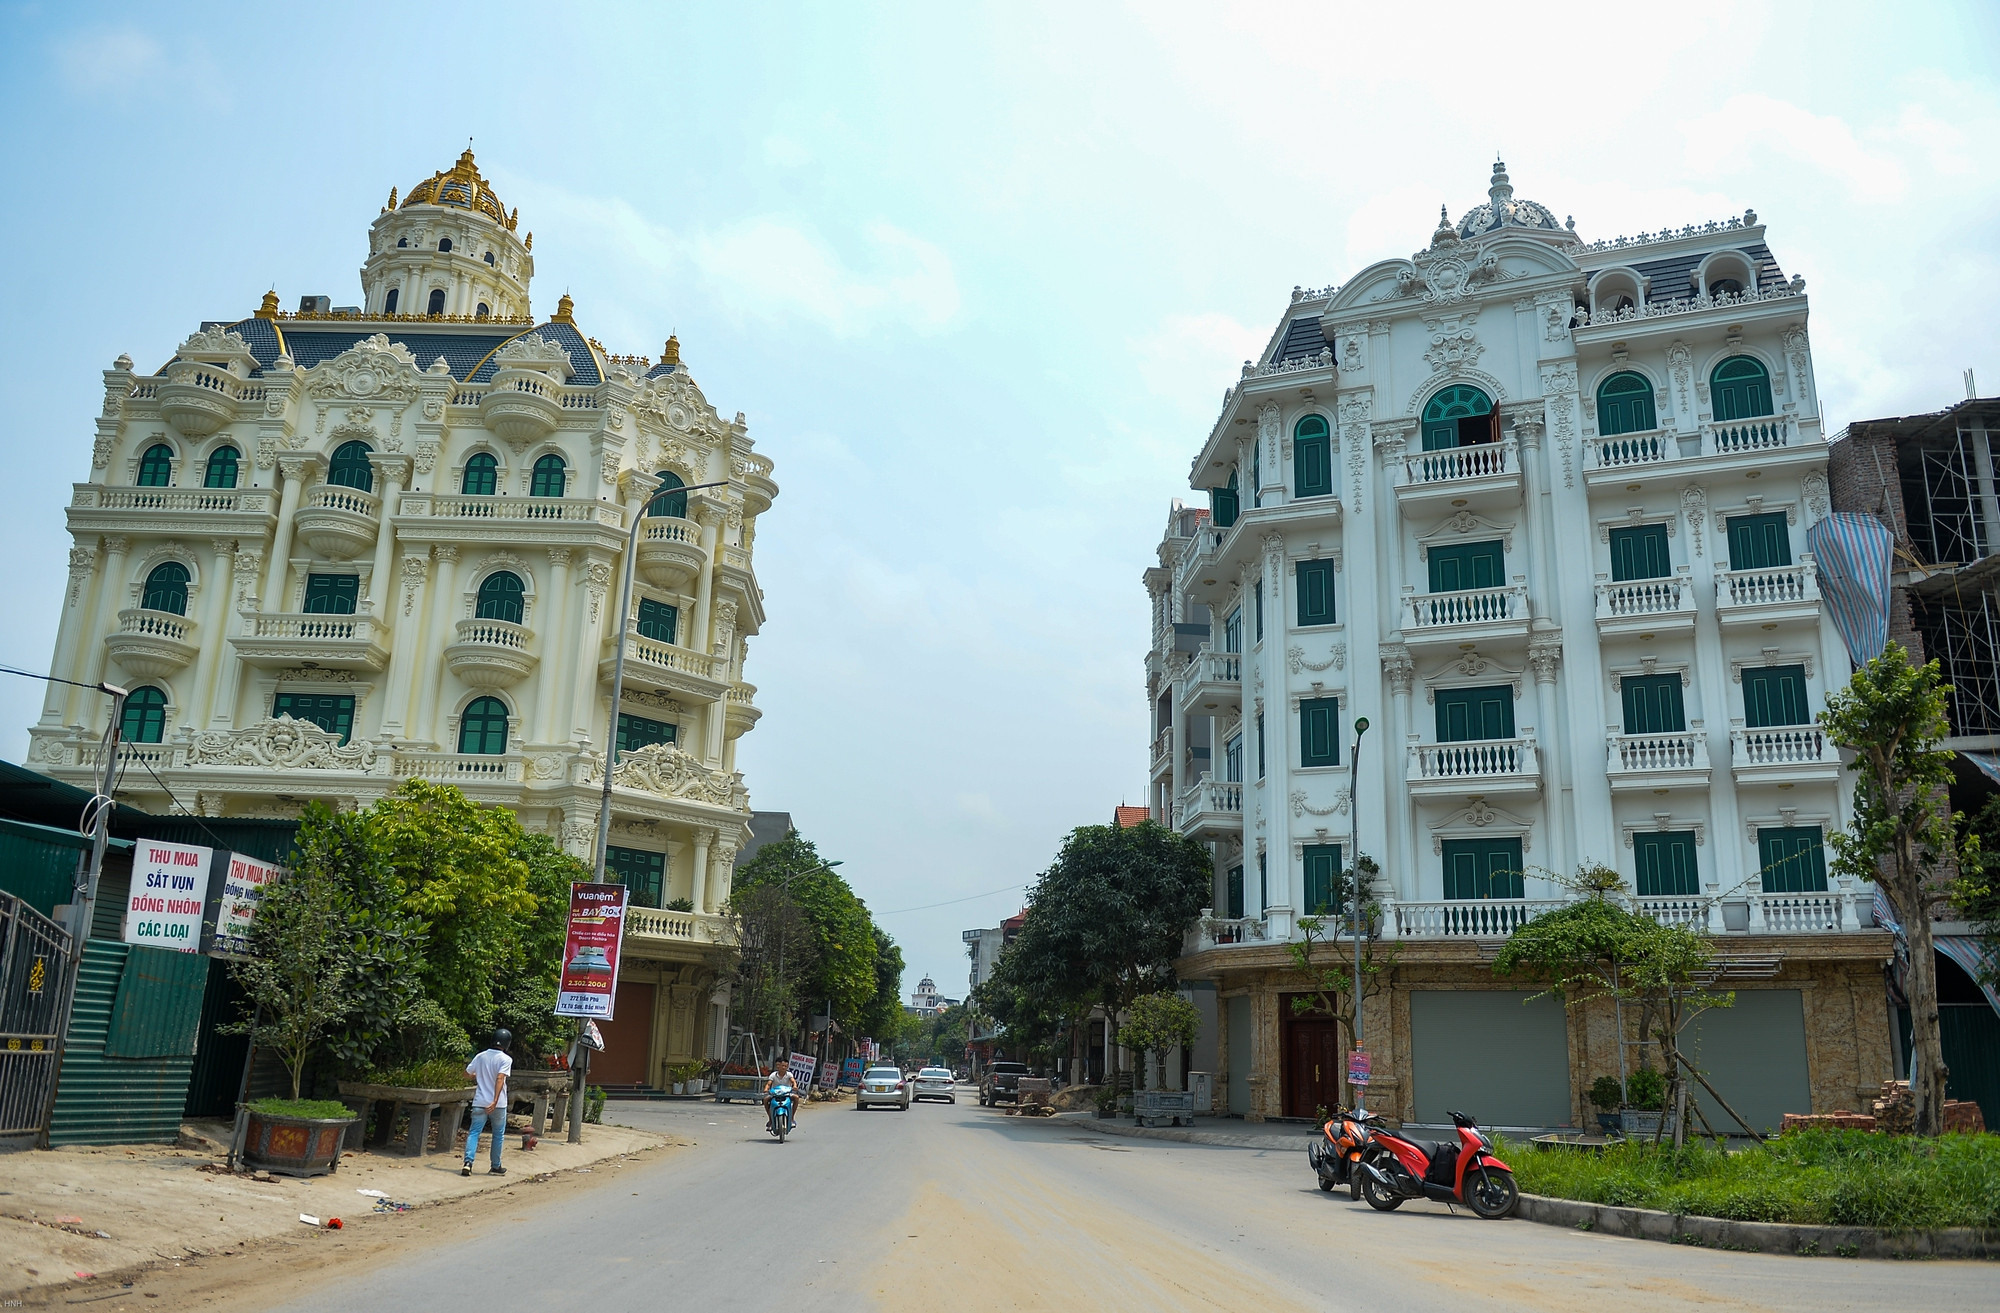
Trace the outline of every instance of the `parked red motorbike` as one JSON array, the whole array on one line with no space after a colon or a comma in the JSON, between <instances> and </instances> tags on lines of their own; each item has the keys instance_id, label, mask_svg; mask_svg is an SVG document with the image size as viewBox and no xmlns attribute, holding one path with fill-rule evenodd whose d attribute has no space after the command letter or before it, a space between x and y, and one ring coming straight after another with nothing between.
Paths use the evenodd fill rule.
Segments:
<instances>
[{"instance_id":1,"label":"parked red motorbike","mask_svg":"<svg viewBox=\"0 0 2000 1313\"><path fill-rule=\"evenodd\" d=\"M1380 1128L1371 1129L1360 1171L1361 1193L1371 1207L1381 1211L1392 1211L1407 1199L1424 1198L1466 1206L1482 1219L1506 1218L1518 1206L1519 1190L1511 1169L1494 1155L1492 1140L1477 1128L1475 1120L1464 1113L1452 1112L1457 1139L1443 1142L1414 1141Z\"/></svg>"},{"instance_id":2,"label":"parked red motorbike","mask_svg":"<svg viewBox=\"0 0 2000 1313\"><path fill-rule=\"evenodd\" d=\"M1321 1189L1330 1192L1343 1185L1347 1186L1353 1199L1361 1198L1363 1173L1360 1166L1372 1135L1371 1128L1382 1123L1377 1114L1336 1109L1333 1116L1323 1125L1321 1135L1308 1144L1308 1156Z\"/></svg>"}]
</instances>

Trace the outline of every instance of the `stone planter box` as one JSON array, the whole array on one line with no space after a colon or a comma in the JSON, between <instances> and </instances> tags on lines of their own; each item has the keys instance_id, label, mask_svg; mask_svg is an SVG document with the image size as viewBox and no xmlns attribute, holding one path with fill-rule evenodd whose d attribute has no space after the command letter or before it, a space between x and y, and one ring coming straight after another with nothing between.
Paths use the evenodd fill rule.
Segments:
<instances>
[{"instance_id":1,"label":"stone planter box","mask_svg":"<svg viewBox=\"0 0 2000 1313\"><path fill-rule=\"evenodd\" d=\"M432 1152L448 1154L455 1150L454 1134L464 1110L474 1098L475 1090L471 1085L459 1088L431 1089L387 1086L364 1082L338 1082L337 1089L341 1100L354 1110L356 1117L350 1137L358 1142L348 1147L359 1147L371 1104L376 1114L376 1132L367 1142L370 1147L389 1148L394 1126L404 1112L408 1113L408 1129L401 1145L389 1150L417 1158ZM434 1151L429 1147L430 1133L434 1121L438 1123L439 1145Z\"/></svg>"},{"instance_id":2,"label":"stone planter box","mask_svg":"<svg viewBox=\"0 0 2000 1313\"><path fill-rule=\"evenodd\" d=\"M1134 1097L1134 1110L1136 1122L1141 1126L1178 1125L1193 1126L1195 1113L1194 1092L1173 1090L1148 1090L1138 1092Z\"/></svg>"},{"instance_id":3,"label":"stone planter box","mask_svg":"<svg viewBox=\"0 0 2000 1313\"><path fill-rule=\"evenodd\" d=\"M531 1104L530 1116L535 1134L551 1133L565 1127L573 1079L572 1072L556 1070L515 1071L509 1075L507 1090L510 1106L526 1101Z\"/></svg>"},{"instance_id":4,"label":"stone planter box","mask_svg":"<svg viewBox=\"0 0 2000 1313\"><path fill-rule=\"evenodd\" d=\"M762 1100L765 1078L750 1074L723 1073L717 1077L715 1099L719 1102L731 1102L739 1099L756 1102Z\"/></svg>"},{"instance_id":5,"label":"stone planter box","mask_svg":"<svg viewBox=\"0 0 2000 1313\"><path fill-rule=\"evenodd\" d=\"M1622 1132L1627 1138L1652 1140L1656 1135L1670 1141L1675 1131L1675 1117L1661 1111L1648 1111L1632 1109L1622 1109L1619 1114Z\"/></svg>"},{"instance_id":6,"label":"stone planter box","mask_svg":"<svg viewBox=\"0 0 2000 1313\"><path fill-rule=\"evenodd\" d=\"M281 1175L308 1177L335 1172L351 1120L344 1118L309 1118L268 1114L246 1109L248 1123L243 1157L246 1165Z\"/></svg>"}]
</instances>

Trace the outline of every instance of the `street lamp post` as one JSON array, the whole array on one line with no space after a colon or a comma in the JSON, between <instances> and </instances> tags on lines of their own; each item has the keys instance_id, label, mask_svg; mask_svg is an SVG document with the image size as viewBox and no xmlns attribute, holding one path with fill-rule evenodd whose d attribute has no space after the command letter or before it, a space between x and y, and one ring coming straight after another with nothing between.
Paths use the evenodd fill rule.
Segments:
<instances>
[{"instance_id":1,"label":"street lamp post","mask_svg":"<svg viewBox=\"0 0 2000 1313\"><path fill-rule=\"evenodd\" d=\"M623 679L638 540L645 516L643 500L633 517L623 564L618 625L615 634L613 677L594 866L595 881L602 883L605 877L610 826L613 773L615 765L618 709L622 699ZM573 1073L567 1142L580 1143L590 1050L586 1045L577 1044L578 1063ZM689 492L728 486L730 479L689 486L676 490ZM655 475L643 491L648 498L659 490L662 481Z\"/></svg>"},{"instance_id":2,"label":"street lamp post","mask_svg":"<svg viewBox=\"0 0 2000 1313\"><path fill-rule=\"evenodd\" d=\"M1353 1028L1355 1050L1360 1050L1363 1041L1362 990L1362 916L1358 840L1359 814L1358 795L1360 746L1370 723L1366 716L1356 719L1354 745L1350 760L1350 815L1351 819L1349 861L1349 916L1355 956L1353 981L1354 1007ZM1365 1085L1356 1085L1355 1089L1355 1109L1357 1113L1365 1111Z\"/></svg>"}]
</instances>

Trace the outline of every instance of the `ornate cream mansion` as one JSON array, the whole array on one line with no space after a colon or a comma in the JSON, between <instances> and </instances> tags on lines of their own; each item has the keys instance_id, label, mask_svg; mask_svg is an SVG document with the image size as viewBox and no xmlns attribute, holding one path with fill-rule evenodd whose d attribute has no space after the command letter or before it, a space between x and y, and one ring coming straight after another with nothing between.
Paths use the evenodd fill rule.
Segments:
<instances>
[{"instance_id":1,"label":"ornate cream mansion","mask_svg":"<svg viewBox=\"0 0 2000 1313\"><path fill-rule=\"evenodd\" d=\"M617 1029L645 1040L614 1047L645 1059L603 1080L659 1083L661 1065L709 1053L723 1026L715 975L730 947L720 908L751 816L735 745L760 715L744 673L746 643L765 618L752 558L756 521L778 495L769 458L756 454L741 413L727 419L706 401L669 338L661 360L612 355L579 330L567 295L546 321L531 315L532 243L466 154L386 206L371 226L358 308L311 296L287 314L274 293L248 318L203 322L159 371L142 375L125 356L106 371L88 482L77 484L67 518L75 541L52 670L129 688L121 734L139 746L119 794L161 815L181 803L206 816L294 816L308 799L362 806L412 776L455 784L478 802L506 806L583 858L592 856L607 747L616 741L610 869L632 889ZM52 776L87 784L105 727L102 697L54 684L31 742L31 763ZM642 517L630 629L616 634L625 548L633 517ZM624 646L624 699L610 705L612 656Z\"/></svg>"},{"instance_id":2,"label":"ornate cream mansion","mask_svg":"<svg viewBox=\"0 0 2000 1313\"><path fill-rule=\"evenodd\" d=\"M1347 1098L1333 1022L1293 1011L1308 982L1291 966L1301 918L1330 907L1353 844L1380 863L1381 939L1399 963L1365 1014L1375 1073L1369 1104L1427 1123L1462 1105L1501 1125L1584 1124L1589 1080L1637 1064L1610 1011L1582 1018L1485 967L1513 927L1574 895L1551 876L1590 861L1615 867L1646 914L1715 932L1736 1006L1703 1017L1698 1058L1749 1117L1859 1105L1891 1071L1890 1014L1880 976L1890 937L1873 926L1870 894L1830 875L1824 836L1850 820L1847 774L1812 719L1850 671L1847 649L1823 609L1809 533L1829 513L1828 458L1808 340L1804 280L1783 273L1755 214L1592 243L1513 188L1497 164L1486 197L1408 258L1384 259L1335 287L1295 290L1261 358L1245 364L1188 471L1207 508L1175 505L1147 580L1154 622L1147 670L1153 817L1209 844L1215 860L1214 904L1179 972L1218 991L1219 1064L1231 1109L1252 1116L1310 1116ZM1354 761L1354 720L1372 722Z\"/></svg>"}]
</instances>

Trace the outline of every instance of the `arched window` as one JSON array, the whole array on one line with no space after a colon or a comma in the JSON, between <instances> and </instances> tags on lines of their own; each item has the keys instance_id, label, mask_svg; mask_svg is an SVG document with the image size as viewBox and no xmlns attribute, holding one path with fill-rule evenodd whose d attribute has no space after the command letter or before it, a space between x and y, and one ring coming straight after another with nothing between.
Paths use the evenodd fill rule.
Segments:
<instances>
[{"instance_id":1,"label":"arched window","mask_svg":"<svg viewBox=\"0 0 2000 1313\"><path fill-rule=\"evenodd\" d=\"M190 574L185 566L177 562L169 561L154 568L149 574L142 590L141 605L143 609L186 615Z\"/></svg>"},{"instance_id":2,"label":"arched window","mask_svg":"<svg viewBox=\"0 0 2000 1313\"><path fill-rule=\"evenodd\" d=\"M530 495L537 497L561 497L565 495L566 483L566 465L561 455L551 453L538 459L532 469Z\"/></svg>"},{"instance_id":3,"label":"arched window","mask_svg":"<svg viewBox=\"0 0 2000 1313\"><path fill-rule=\"evenodd\" d=\"M214 450L208 458L205 471L204 487L234 489L237 485L240 454L235 447L225 445Z\"/></svg>"},{"instance_id":4,"label":"arched window","mask_svg":"<svg viewBox=\"0 0 2000 1313\"><path fill-rule=\"evenodd\" d=\"M448 253L453 249L453 245L450 239L447 237L440 239L437 249L442 253Z\"/></svg>"},{"instance_id":5,"label":"arched window","mask_svg":"<svg viewBox=\"0 0 2000 1313\"><path fill-rule=\"evenodd\" d=\"M1714 297L1725 295L1740 295L1744 289L1742 282L1737 279L1729 277L1723 277L1710 282L1707 289L1709 296Z\"/></svg>"},{"instance_id":6,"label":"arched window","mask_svg":"<svg viewBox=\"0 0 2000 1313\"><path fill-rule=\"evenodd\" d=\"M496 493L498 464L496 456L482 452L473 454L467 461L463 474L461 492L465 495L492 496Z\"/></svg>"},{"instance_id":7,"label":"arched window","mask_svg":"<svg viewBox=\"0 0 2000 1313\"><path fill-rule=\"evenodd\" d=\"M466 707L461 719L458 749L460 754L483 755L501 755L507 751L508 712L504 703L492 696L481 696Z\"/></svg>"},{"instance_id":8,"label":"arched window","mask_svg":"<svg viewBox=\"0 0 2000 1313\"><path fill-rule=\"evenodd\" d=\"M399 289L392 288L387 292L383 308L385 314L396 314L399 301Z\"/></svg>"},{"instance_id":9,"label":"arched window","mask_svg":"<svg viewBox=\"0 0 2000 1313\"><path fill-rule=\"evenodd\" d=\"M1720 422L1765 416L1774 413L1768 373L1761 362L1752 357L1736 356L1723 361L1712 371L1711 382L1714 420Z\"/></svg>"},{"instance_id":10,"label":"arched window","mask_svg":"<svg viewBox=\"0 0 2000 1313\"><path fill-rule=\"evenodd\" d=\"M1296 496L1300 498L1329 495L1333 491L1330 458L1330 430L1325 418L1318 415L1306 415L1295 425L1293 453Z\"/></svg>"},{"instance_id":11,"label":"arched window","mask_svg":"<svg viewBox=\"0 0 2000 1313\"><path fill-rule=\"evenodd\" d=\"M397 248L408 248L408 240L407 236L398 238Z\"/></svg>"},{"instance_id":12,"label":"arched window","mask_svg":"<svg viewBox=\"0 0 2000 1313\"><path fill-rule=\"evenodd\" d=\"M488 304L484 302L477 303L475 314L475 318L483 320L489 317L490 310Z\"/></svg>"},{"instance_id":13,"label":"arched window","mask_svg":"<svg viewBox=\"0 0 2000 1313\"><path fill-rule=\"evenodd\" d=\"M1607 378L1599 387L1597 400L1599 433L1604 436L1611 436L1649 431L1658 427L1652 386L1646 378L1634 372L1622 372Z\"/></svg>"},{"instance_id":14,"label":"arched window","mask_svg":"<svg viewBox=\"0 0 2000 1313\"><path fill-rule=\"evenodd\" d=\"M365 492L372 491L373 478L369 447L361 441L352 441L339 446L332 455L326 481L330 484L358 489Z\"/></svg>"},{"instance_id":15,"label":"arched window","mask_svg":"<svg viewBox=\"0 0 2000 1313\"><path fill-rule=\"evenodd\" d=\"M173 453L171 448L164 444L154 444L143 453L138 467L137 486L146 487L166 487L171 483Z\"/></svg>"},{"instance_id":16,"label":"arched window","mask_svg":"<svg viewBox=\"0 0 2000 1313\"><path fill-rule=\"evenodd\" d=\"M687 518L687 494L683 491L675 491L684 487L684 482L674 471L659 471L660 485L646 512L649 516Z\"/></svg>"},{"instance_id":17,"label":"arched window","mask_svg":"<svg viewBox=\"0 0 2000 1313\"><path fill-rule=\"evenodd\" d=\"M120 736L126 741L138 743L161 743L164 736L164 715L167 699L163 691L153 686L144 686L132 691L125 701L120 727Z\"/></svg>"},{"instance_id":18,"label":"arched window","mask_svg":"<svg viewBox=\"0 0 2000 1313\"><path fill-rule=\"evenodd\" d=\"M480 619L495 619L517 624L524 623L524 585L519 576L506 570L489 575L480 585L477 594L476 617Z\"/></svg>"},{"instance_id":19,"label":"arched window","mask_svg":"<svg viewBox=\"0 0 2000 1313\"><path fill-rule=\"evenodd\" d=\"M1424 411L1422 440L1423 450L1437 450L1493 441L1497 436L1497 421L1490 399L1479 388L1468 385L1453 385L1434 396Z\"/></svg>"},{"instance_id":20,"label":"arched window","mask_svg":"<svg viewBox=\"0 0 2000 1313\"><path fill-rule=\"evenodd\" d=\"M484 255L484 262L491 266L495 266L496 262L495 257L493 252L489 250Z\"/></svg>"},{"instance_id":21,"label":"arched window","mask_svg":"<svg viewBox=\"0 0 2000 1313\"><path fill-rule=\"evenodd\" d=\"M444 311L446 296L445 290L441 289L432 289L429 299L427 314L432 315L441 315Z\"/></svg>"}]
</instances>

